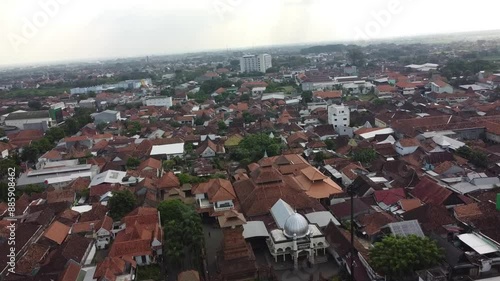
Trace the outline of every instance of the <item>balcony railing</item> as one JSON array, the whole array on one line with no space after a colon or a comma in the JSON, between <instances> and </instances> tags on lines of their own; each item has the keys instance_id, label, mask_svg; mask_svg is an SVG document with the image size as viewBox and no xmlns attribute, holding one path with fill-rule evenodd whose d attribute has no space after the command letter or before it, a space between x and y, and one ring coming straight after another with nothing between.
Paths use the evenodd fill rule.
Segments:
<instances>
[{"instance_id":1,"label":"balcony railing","mask_svg":"<svg viewBox=\"0 0 500 281\"><path fill-rule=\"evenodd\" d=\"M218 206L214 205L214 210L217 211L227 211L233 209L234 207L233 205L221 207L216 207Z\"/></svg>"}]
</instances>

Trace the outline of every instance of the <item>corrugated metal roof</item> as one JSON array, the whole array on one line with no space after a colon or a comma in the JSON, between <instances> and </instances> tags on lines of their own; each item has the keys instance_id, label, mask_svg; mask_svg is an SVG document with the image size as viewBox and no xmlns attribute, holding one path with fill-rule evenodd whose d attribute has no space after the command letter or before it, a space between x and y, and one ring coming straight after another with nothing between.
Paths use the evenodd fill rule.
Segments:
<instances>
[{"instance_id":1,"label":"corrugated metal roof","mask_svg":"<svg viewBox=\"0 0 500 281\"><path fill-rule=\"evenodd\" d=\"M270 211L277 225L280 229L283 229L286 221L294 212L293 208L287 203L281 199L279 199L273 206Z\"/></svg>"},{"instance_id":2,"label":"corrugated metal roof","mask_svg":"<svg viewBox=\"0 0 500 281\"><path fill-rule=\"evenodd\" d=\"M393 234L395 235L404 236L415 235L420 237L424 237L424 234L418 222L418 220L412 220L408 221L405 221L392 223L388 224L388 226Z\"/></svg>"},{"instance_id":3,"label":"corrugated metal roof","mask_svg":"<svg viewBox=\"0 0 500 281\"><path fill-rule=\"evenodd\" d=\"M497 252L499 252L499 249L491 243L483 238L473 233L465 233L467 234L458 235L458 238L463 242L480 254L487 254Z\"/></svg>"}]
</instances>

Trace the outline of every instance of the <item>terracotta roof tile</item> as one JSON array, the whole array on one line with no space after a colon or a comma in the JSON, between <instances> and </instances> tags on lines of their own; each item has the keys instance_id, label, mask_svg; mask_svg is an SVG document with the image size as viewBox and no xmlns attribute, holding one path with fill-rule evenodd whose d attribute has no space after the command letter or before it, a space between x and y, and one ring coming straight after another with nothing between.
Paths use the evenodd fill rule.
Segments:
<instances>
[{"instance_id":1,"label":"terracotta roof tile","mask_svg":"<svg viewBox=\"0 0 500 281\"><path fill-rule=\"evenodd\" d=\"M413 138L406 138L399 140L399 144L400 143L402 147L411 147L420 146L420 142L417 139Z\"/></svg>"},{"instance_id":2,"label":"terracotta roof tile","mask_svg":"<svg viewBox=\"0 0 500 281\"><path fill-rule=\"evenodd\" d=\"M427 177L423 177L419 183L415 187L411 192L411 194L422 201L426 203L438 205L442 205L446 200L449 196L453 194L453 192L446 188L440 185L431 179Z\"/></svg>"},{"instance_id":3,"label":"terracotta roof tile","mask_svg":"<svg viewBox=\"0 0 500 281\"><path fill-rule=\"evenodd\" d=\"M159 189L167 189L180 187L180 182L176 175L172 172L167 172L158 180L157 184Z\"/></svg>"},{"instance_id":4,"label":"terracotta roof tile","mask_svg":"<svg viewBox=\"0 0 500 281\"><path fill-rule=\"evenodd\" d=\"M319 91L313 92L313 96L318 98L327 99L332 99L341 98L342 96L342 91L338 90L340 91Z\"/></svg>"},{"instance_id":5,"label":"terracotta roof tile","mask_svg":"<svg viewBox=\"0 0 500 281\"><path fill-rule=\"evenodd\" d=\"M55 242L60 245L63 243L69 233L70 227L63 224L57 221L54 221L45 232L43 236Z\"/></svg>"},{"instance_id":6,"label":"terracotta roof tile","mask_svg":"<svg viewBox=\"0 0 500 281\"><path fill-rule=\"evenodd\" d=\"M382 202L388 206L394 205L395 204L399 201L406 198L405 190L402 188L393 188L395 189L381 190L376 190L374 193L375 199L378 203Z\"/></svg>"},{"instance_id":7,"label":"terracotta roof tile","mask_svg":"<svg viewBox=\"0 0 500 281\"><path fill-rule=\"evenodd\" d=\"M401 207L402 210L406 211L410 211L419 207L423 204L422 203L419 199L403 199L398 202Z\"/></svg>"},{"instance_id":8,"label":"terracotta roof tile","mask_svg":"<svg viewBox=\"0 0 500 281\"><path fill-rule=\"evenodd\" d=\"M80 273L81 267L79 264L74 261L70 260L67 265L64 271L62 272L58 281L74 281L78 280L78 277Z\"/></svg>"},{"instance_id":9,"label":"terracotta roof tile","mask_svg":"<svg viewBox=\"0 0 500 281\"><path fill-rule=\"evenodd\" d=\"M366 233L368 236L372 236L380 232L382 228L388 224L397 221L394 217L389 214L385 212L377 212L370 214L364 214L357 217L357 221L358 220L362 226L362 231Z\"/></svg>"}]
</instances>

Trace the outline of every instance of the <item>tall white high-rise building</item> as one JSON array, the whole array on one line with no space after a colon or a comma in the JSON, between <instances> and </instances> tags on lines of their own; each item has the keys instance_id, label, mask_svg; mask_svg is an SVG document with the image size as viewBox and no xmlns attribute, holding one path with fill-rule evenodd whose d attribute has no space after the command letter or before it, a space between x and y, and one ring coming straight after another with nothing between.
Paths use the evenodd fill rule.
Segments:
<instances>
[{"instance_id":1,"label":"tall white high-rise building","mask_svg":"<svg viewBox=\"0 0 500 281\"><path fill-rule=\"evenodd\" d=\"M240 58L240 68L241 72L260 72L265 73L267 69L271 68L272 66L272 59L271 55L267 54L261 54L259 55L246 55Z\"/></svg>"},{"instance_id":2,"label":"tall white high-rise building","mask_svg":"<svg viewBox=\"0 0 500 281\"><path fill-rule=\"evenodd\" d=\"M328 123L334 126L334 128L347 127L349 127L350 123L350 114L349 107L348 107L344 105L332 105L328 107Z\"/></svg>"}]
</instances>

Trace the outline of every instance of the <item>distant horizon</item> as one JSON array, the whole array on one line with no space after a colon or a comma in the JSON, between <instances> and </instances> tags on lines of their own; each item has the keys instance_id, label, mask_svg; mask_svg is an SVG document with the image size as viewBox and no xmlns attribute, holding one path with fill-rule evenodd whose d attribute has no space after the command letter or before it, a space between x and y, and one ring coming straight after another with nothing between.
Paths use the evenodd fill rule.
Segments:
<instances>
[{"instance_id":1,"label":"distant horizon","mask_svg":"<svg viewBox=\"0 0 500 281\"><path fill-rule=\"evenodd\" d=\"M499 33L500 29L492 29L490 30L482 30L447 33L438 33L407 36L391 37L368 40L333 41L309 42L269 45L251 46L234 48L226 47L228 48L209 49L186 52L154 53L133 54L129 56L105 57L94 57L68 58L44 61L38 61L25 63L11 64L3 64L0 61L0 70L4 71L12 68L27 67L34 67L53 66L63 64L87 64L117 60L129 60L151 57L180 56L187 55L193 55L207 53L221 53L227 51L231 52L246 51L284 47L301 47L305 48L311 46L320 46L336 44L351 45L357 45L361 46L365 45L386 43L403 44L414 44L419 42L396 42L400 40L414 40L420 38L426 38L430 39L433 37L444 36L452 36L462 34L478 34L498 31ZM461 38L463 39L450 41L450 43L460 41L475 41L480 40L475 38ZM500 39L500 33L494 38ZM422 44L432 44L432 42L426 42ZM492 37L485 40L494 40Z\"/></svg>"}]
</instances>

